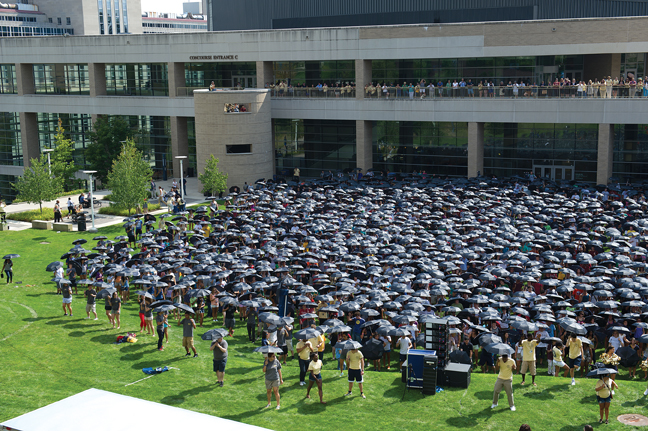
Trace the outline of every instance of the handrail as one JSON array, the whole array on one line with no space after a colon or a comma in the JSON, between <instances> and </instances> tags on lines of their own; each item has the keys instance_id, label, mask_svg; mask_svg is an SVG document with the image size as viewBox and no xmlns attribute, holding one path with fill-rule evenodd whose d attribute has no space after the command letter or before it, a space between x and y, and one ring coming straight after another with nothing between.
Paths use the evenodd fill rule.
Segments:
<instances>
[{"instance_id":1,"label":"handrail","mask_svg":"<svg viewBox=\"0 0 648 431\"><path fill-rule=\"evenodd\" d=\"M532 86L516 87L512 86L468 87L425 87L423 92L421 88L412 87L411 93L409 87L404 88L396 87L367 87L363 89L365 99L388 100L432 100L450 98L458 99L465 98L539 99L606 98L648 98L648 88L619 85L607 87L594 85L585 87L573 86ZM271 88L271 98L356 98L356 87L330 87L326 88L308 87Z\"/></svg>"}]
</instances>

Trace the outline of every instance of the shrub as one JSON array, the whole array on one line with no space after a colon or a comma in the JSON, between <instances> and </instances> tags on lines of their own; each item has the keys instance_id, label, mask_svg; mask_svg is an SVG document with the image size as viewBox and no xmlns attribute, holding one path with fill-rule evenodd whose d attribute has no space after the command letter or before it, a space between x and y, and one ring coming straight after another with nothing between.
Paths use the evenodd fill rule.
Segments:
<instances>
[{"instance_id":1,"label":"shrub","mask_svg":"<svg viewBox=\"0 0 648 431\"><path fill-rule=\"evenodd\" d=\"M128 209L124 209L113 205L109 205L108 207L103 207L99 209L99 213L102 214L127 217L127 216L135 214L135 211L131 211L129 215ZM156 211L160 209L160 204L153 204L149 203L148 209L150 213L151 212Z\"/></svg>"},{"instance_id":2,"label":"shrub","mask_svg":"<svg viewBox=\"0 0 648 431\"><path fill-rule=\"evenodd\" d=\"M7 219L26 222L30 222L34 220L43 220L45 221L54 220L54 212L53 208L43 208L42 215L39 209L30 210L21 212L13 213L7 213ZM63 216L67 211L62 211Z\"/></svg>"}]
</instances>

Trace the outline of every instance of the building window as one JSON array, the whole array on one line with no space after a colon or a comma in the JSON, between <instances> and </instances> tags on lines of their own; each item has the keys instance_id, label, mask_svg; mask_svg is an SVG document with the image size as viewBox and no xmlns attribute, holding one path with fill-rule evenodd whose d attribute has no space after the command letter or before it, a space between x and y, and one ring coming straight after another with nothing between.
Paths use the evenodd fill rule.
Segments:
<instances>
[{"instance_id":1,"label":"building window","mask_svg":"<svg viewBox=\"0 0 648 431\"><path fill-rule=\"evenodd\" d=\"M33 64L35 94L76 95L89 95L89 72L87 64Z\"/></svg>"},{"instance_id":2,"label":"building window","mask_svg":"<svg viewBox=\"0 0 648 431\"><path fill-rule=\"evenodd\" d=\"M241 144L239 145L226 145L226 153L229 154L240 154L251 153L251 144Z\"/></svg>"},{"instance_id":3,"label":"building window","mask_svg":"<svg viewBox=\"0 0 648 431\"><path fill-rule=\"evenodd\" d=\"M167 64L163 63L159 64L106 64L105 69L107 95L122 95L126 96L130 95L145 96L168 96L168 71Z\"/></svg>"},{"instance_id":4,"label":"building window","mask_svg":"<svg viewBox=\"0 0 648 431\"><path fill-rule=\"evenodd\" d=\"M60 17L57 18L57 23L58 25L62 25L62 18Z\"/></svg>"},{"instance_id":5,"label":"building window","mask_svg":"<svg viewBox=\"0 0 648 431\"><path fill-rule=\"evenodd\" d=\"M52 18L48 18L48 23L51 23L49 24L53 23L53 19Z\"/></svg>"},{"instance_id":6,"label":"building window","mask_svg":"<svg viewBox=\"0 0 648 431\"><path fill-rule=\"evenodd\" d=\"M69 25L67 26L71 25L71 19L70 17L66 17L66 25Z\"/></svg>"}]
</instances>

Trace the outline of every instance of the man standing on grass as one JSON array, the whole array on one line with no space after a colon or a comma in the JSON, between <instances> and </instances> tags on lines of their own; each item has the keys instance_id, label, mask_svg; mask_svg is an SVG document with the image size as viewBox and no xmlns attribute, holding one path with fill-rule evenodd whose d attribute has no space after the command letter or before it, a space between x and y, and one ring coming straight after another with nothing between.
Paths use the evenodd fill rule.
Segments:
<instances>
[{"instance_id":1,"label":"man standing on grass","mask_svg":"<svg viewBox=\"0 0 648 431\"><path fill-rule=\"evenodd\" d=\"M571 381L571 386L575 385L574 372L580 367L583 356L584 357L582 341L576 336L578 335L573 332L568 340L566 345L569 349L569 359L568 364L570 369Z\"/></svg>"},{"instance_id":2,"label":"man standing on grass","mask_svg":"<svg viewBox=\"0 0 648 431\"><path fill-rule=\"evenodd\" d=\"M512 384L513 376L513 372L516 368L515 361L509 358L507 354L503 354L498 360L495 366L495 370L499 372L494 389L493 402L491 408L492 410L498 406L498 400L500 392L504 389L507 395L509 405L512 412L516 410L514 403Z\"/></svg>"},{"instance_id":3,"label":"man standing on grass","mask_svg":"<svg viewBox=\"0 0 648 431\"><path fill-rule=\"evenodd\" d=\"M92 285L87 285L84 295L87 299L86 310L87 315L86 319L90 319L90 312L94 313L94 320L99 320L96 311L96 291L94 290Z\"/></svg>"},{"instance_id":4,"label":"man standing on grass","mask_svg":"<svg viewBox=\"0 0 648 431\"><path fill-rule=\"evenodd\" d=\"M407 359L408 353L412 346L412 342L409 338L409 334L403 336L396 341L396 347L400 347L399 362L399 370L401 370L403 364Z\"/></svg>"},{"instance_id":5,"label":"man standing on grass","mask_svg":"<svg viewBox=\"0 0 648 431\"><path fill-rule=\"evenodd\" d=\"M348 372L349 391L344 396L351 396L354 381L358 382L360 393L362 398L365 399L366 397L363 391L363 379L365 364L363 354L357 349L353 349L348 352L346 356L346 361Z\"/></svg>"},{"instance_id":6,"label":"man standing on grass","mask_svg":"<svg viewBox=\"0 0 648 431\"><path fill-rule=\"evenodd\" d=\"M536 358L535 351L538 344L538 339L534 339L532 332L529 331L527 334L527 339L522 341L521 345L523 349L523 360L520 372L522 376L522 380L521 385L525 385L525 376L527 371L530 371L532 378L532 386L538 386L535 382L536 372Z\"/></svg>"},{"instance_id":7,"label":"man standing on grass","mask_svg":"<svg viewBox=\"0 0 648 431\"><path fill-rule=\"evenodd\" d=\"M69 310L69 316L73 316L71 307L72 297L71 287L70 284L61 284L61 291L63 296L62 301L62 305L64 313L64 316L67 316Z\"/></svg>"},{"instance_id":8,"label":"man standing on grass","mask_svg":"<svg viewBox=\"0 0 648 431\"><path fill-rule=\"evenodd\" d=\"M183 335L182 344L186 351L186 356L191 356L190 349L194 352L194 359L198 356L197 352L195 348L193 339L194 335L194 329L197 327L193 318L191 318L190 313L186 312L183 319L178 321L178 326L183 325Z\"/></svg>"},{"instance_id":9,"label":"man standing on grass","mask_svg":"<svg viewBox=\"0 0 648 431\"><path fill-rule=\"evenodd\" d=\"M114 292L111 301L111 313L113 325L113 328L115 328L115 322L117 325L117 329L120 329L120 320L121 304L122 302L118 295L118 292Z\"/></svg>"},{"instance_id":10,"label":"man standing on grass","mask_svg":"<svg viewBox=\"0 0 648 431\"><path fill-rule=\"evenodd\" d=\"M210 348L213 352L213 369L217 374L217 384L221 387L223 387L224 381L224 373L227 361L228 353L228 344L221 335L217 335L217 339L211 344Z\"/></svg>"}]
</instances>

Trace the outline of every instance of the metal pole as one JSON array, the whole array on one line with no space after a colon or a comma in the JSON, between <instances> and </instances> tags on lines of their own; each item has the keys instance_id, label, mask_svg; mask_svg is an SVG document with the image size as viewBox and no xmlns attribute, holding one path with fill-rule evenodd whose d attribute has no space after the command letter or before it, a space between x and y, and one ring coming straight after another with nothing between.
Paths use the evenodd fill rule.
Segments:
<instances>
[{"instance_id":1,"label":"metal pole","mask_svg":"<svg viewBox=\"0 0 648 431\"><path fill-rule=\"evenodd\" d=\"M50 177L51 177L51 167L50 152L47 152L48 164L48 169Z\"/></svg>"},{"instance_id":2,"label":"metal pole","mask_svg":"<svg viewBox=\"0 0 648 431\"><path fill-rule=\"evenodd\" d=\"M184 191L183 172L183 159L180 159L181 177L180 185L181 191L181 197L184 204L185 202Z\"/></svg>"},{"instance_id":3,"label":"metal pole","mask_svg":"<svg viewBox=\"0 0 648 431\"><path fill-rule=\"evenodd\" d=\"M91 208L92 228L92 232L96 231L95 224L94 200L93 195L93 176L94 175L90 174L90 202Z\"/></svg>"}]
</instances>

